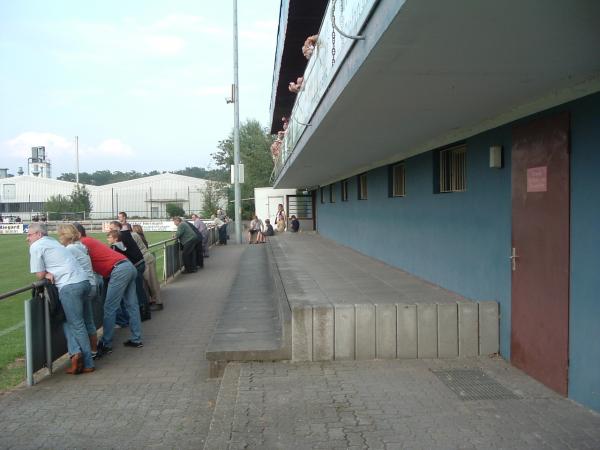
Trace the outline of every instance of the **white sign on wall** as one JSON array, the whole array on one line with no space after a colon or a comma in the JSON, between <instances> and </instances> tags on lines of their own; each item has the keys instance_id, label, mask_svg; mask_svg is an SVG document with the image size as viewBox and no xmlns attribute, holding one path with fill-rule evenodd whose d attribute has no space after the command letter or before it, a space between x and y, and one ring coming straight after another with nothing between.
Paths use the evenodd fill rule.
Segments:
<instances>
[{"instance_id":1,"label":"white sign on wall","mask_svg":"<svg viewBox=\"0 0 600 450\"><path fill-rule=\"evenodd\" d=\"M175 225L172 221L130 221L129 224L132 225L141 225L144 232L161 231L176 231L177 227ZM110 222L106 221L108 222L103 222L102 229L106 232L110 230Z\"/></svg>"},{"instance_id":2,"label":"white sign on wall","mask_svg":"<svg viewBox=\"0 0 600 450\"><path fill-rule=\"evenodd\" d=\"M24 231L23 224L0 224L0 234L20 234L24 233Z\"/></svg>"}]
</instances>

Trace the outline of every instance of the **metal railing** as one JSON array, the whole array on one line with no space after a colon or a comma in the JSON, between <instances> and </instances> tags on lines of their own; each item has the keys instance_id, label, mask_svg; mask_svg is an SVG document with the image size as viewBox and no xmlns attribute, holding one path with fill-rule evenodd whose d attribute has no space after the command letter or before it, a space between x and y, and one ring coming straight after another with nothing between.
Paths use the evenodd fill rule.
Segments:
<instances>
[{"instance_id":1,"label":"metal railing","mask_svg":"<svg viewBox=\"0 0 600 450\"><path fill-rule=\"evenodd\" d=\"M0 337L24 326L25 330L24 349L19 344L19 349L15 349L14 353L18 353L17 360L25 353L25 368L27 384L30 386L34 384L34 373L45 367L52 375L53 363L67 352L67 346L62 327L62 323L50 313L49 304L44 294L44 289L47 284L47 280L40 280L22 287L0 294L0 302L4 301L31 290L31 298L24 300L24 320L0 332ZM153 252L157 258L157 268L162 275L163 284L174 277L182 267L181 251L176 237L149 245L149 250ZM104 298L100 297L94 303L94 316L97 327L101 327L102 321ZM215 226L208 228L208 247L218 242L218 230ZM162 267L158 264L160 259Z\"/></svg>"},{"instance_id":2,"label":"metal railing","mask_svg":"<svg viewBox=\"0 0 600 450\"><path fill-rule=\"evenodd\" d=\"M302 134L311 123L312 117L317 107L333 81L343 61L357 38L363 39L363 36L351 36L359 34L378 0L347 0L343 2L339 2L336 9L336 0L331 0L328 5L318 34L319 38L314 52L307 65L303 75L304 80L300 91L297 95L288 124L287 132L282 147L281 153L275 164L274 173L274 178L277 178L294 150Z\"/></svg>"}]
</instances>

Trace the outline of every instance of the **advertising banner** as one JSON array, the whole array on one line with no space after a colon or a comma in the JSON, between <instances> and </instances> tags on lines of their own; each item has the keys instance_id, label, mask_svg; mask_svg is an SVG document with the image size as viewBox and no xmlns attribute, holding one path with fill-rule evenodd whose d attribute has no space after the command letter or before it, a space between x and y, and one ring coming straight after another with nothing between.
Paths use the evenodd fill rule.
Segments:
<instances>
[{"instance_id":1,"label":"advertising banner","mask_svg":"<svg viewBox=\"0 0 600 450\"><path fill-rule=\"evenodd\" d=\"M22 234L27 231L24 227L22 223L18 224L15 223L11 224L0 224L0 234Z\"/></svg>"},{"instance_id":2,"label":"advertising banner","mask_svg":"<svg viewBox=\"0 0 600 450\"><path fill-rule=\"evenodd\" d=\"M137 221L136 220L127 222L131 225L137 224L142 226L144 232L161 231L176 231L176 225L171 221ZM109 231L110 227L109 226L110 222L103 222L102 228L105 232Z\"/></svg>"}]
</instances>

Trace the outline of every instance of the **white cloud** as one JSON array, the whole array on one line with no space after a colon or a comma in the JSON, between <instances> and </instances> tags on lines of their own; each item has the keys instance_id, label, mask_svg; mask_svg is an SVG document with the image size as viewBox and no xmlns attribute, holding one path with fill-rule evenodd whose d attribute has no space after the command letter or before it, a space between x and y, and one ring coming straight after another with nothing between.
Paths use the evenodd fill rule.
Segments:
<instances>
[{"instance_id":1,"label":"white cloud","mask_svg":"<svg viewBox=\"0 0 600 450\"><path fill-rule=\"evenodd\" d=\"M207 96L217 96L215 95L223 96L230 95L231 91L231 86L205 86L203 87L191 90L191 95L204 97Z\"/></svg>"},{"instance_id":2,"label":"white cloud","mask_svg":"<svg viewBox=\"0 0 600 450\"><path fill-rule=\"evenodd\" d=\"M28 158L31 154L31 147L38 146L46 146L46 151L48 156L68 154L75 152L75 147L74 138L66 138L62 136L51 133L43 132L28 131L20 134L14 138L7 141L5 145L10 156L17 157Z\"/></svg>"},{"instance_id":3,"label":"white cloud","mask_svg":"<svg viewBox=\"0 0 600 450\"><path fill-rule=\"evenodd\" d=\"M74 157L76 149L75 139L61 136L54 133L29 131L20 134L12 139L4 142L2 146L7 150L8 156L26 161L31 155L31 147L40 146L46 146L46 155L51 161L60 163L62 161ZM119 139L110 138L104 140L95 146L80 147L80 154L92 156L100 160L105 156L116 156L128 158L135 156L135 152L133 148Z\"/></svg>"},{"instance_id":4,"label":"white cloud","mask_svg":"<svg viewBox=\"0 0 600 450\"><path fill-rule=\"evenodd\" d=\"M132 147L126 144L118 139L106 139L97 146L93 148L86 149L86 153L88 152L92 153L97 157L102 156L106 156L133 157L135 153Z\"/></svg>"},{"instance_id":5,"label":"white cloud","mask_svg":"<svg viewBox=\"0 0 600 450\"><path fill-rule=\"evenodd\" d=\"M274 21L257 21L252 23L250 27L241 27L239 32L240 38L240 45L247 45L254 48L257 47L269 47L275 45L274 38L278 25L278 23Z\"/></svg>"},{"instance_id":6,"label":"white cloud","mask_svg":"<svg viewBox=\"0 0 600 450\"><path fill-rule=\"evenodd\" d=\"M185 40L177 36L159 35L147 35L142 37L143 43L146 44L146 47L151 49L153 53L163 55L175 55L181 53L186 44Z\"/></svg>"},{"instance_id":7,"label":"white cloud","mask_svg":"<svg viewBox=\"0 0 600 450\"><path fill-rule=\"evenodd\" d=\"M151 28L158 30L173 29L180 30L178 31L184 30L195 29L198 25L202 23L203 18L199 16L174 13L176 14L171 14L156 22Z\"/></svg>"}]
</instances>

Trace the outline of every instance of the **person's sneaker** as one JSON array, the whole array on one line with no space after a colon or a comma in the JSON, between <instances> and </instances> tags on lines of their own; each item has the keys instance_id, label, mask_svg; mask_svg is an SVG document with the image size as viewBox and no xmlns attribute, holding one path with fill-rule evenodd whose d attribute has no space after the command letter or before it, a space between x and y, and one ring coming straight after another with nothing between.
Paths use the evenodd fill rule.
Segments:
<instances>
[{"instance_id":1,"label":"person's sneaker","mask_svg":"<svg viewBox=\"0 0 600 450\"><path fill-rule=\"evenodd\" d=\"M150 309L153 311L158 311L163 310L163 304L155 303L153 305L152 303Z\"/></svg>"},{"instance_id":2,"label":"person's sneaker","mask_svg":"<svg viewBox=\"0 0 600 450\"><path fill-rule=\"evenodd\" d=\"M104 355L111 354L112 352L112 347L109 347L105 345L103 341L99 341L97 347L97 354L96 358L100 358Z\"/></svg>"},{"instance_id":3,"label":"person's sneaker","mask_svg":"<svg viewBox=\"0 0 600 450\"><path fill-rule=\"evenodd\" d=\"M124 346L129 347L137 348L141 348L143 347L143 343L141 342L136 342L129 340L128 340L123 343Z\"/></svg>"}]
</instances>

